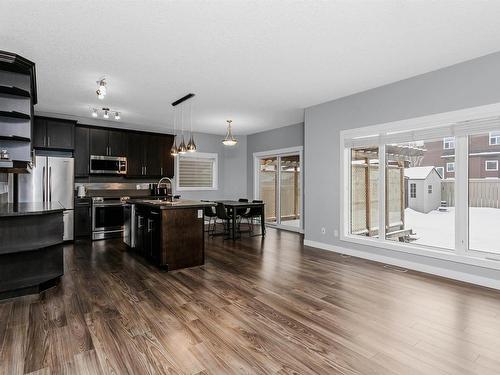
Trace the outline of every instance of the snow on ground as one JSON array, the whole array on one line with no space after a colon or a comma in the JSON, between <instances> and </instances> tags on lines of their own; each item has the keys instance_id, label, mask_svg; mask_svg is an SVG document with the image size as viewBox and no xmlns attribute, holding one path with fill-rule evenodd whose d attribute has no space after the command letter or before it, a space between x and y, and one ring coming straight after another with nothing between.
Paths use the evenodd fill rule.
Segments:
<instances>
[{"instance_id":1,"label":"snow on ground","mask_svg":"<svg viewBox=\"0 0 500 375\"><path fill-rule=\"evenodd\" d=\"M417 240L412 243L444 248L454 249L455 223L455 214L454 207L451 207L445 212L435 210L426 214L418 212L408 208L405 211L405 216L406 228L411 228L416 235ZM469 238L471 249L485 251L500 254L500 242L498 236L500 220L500 209L492 208L485 208L471 207L469 214L469 221L470 225Z\"/></svg>"}]
</instances>

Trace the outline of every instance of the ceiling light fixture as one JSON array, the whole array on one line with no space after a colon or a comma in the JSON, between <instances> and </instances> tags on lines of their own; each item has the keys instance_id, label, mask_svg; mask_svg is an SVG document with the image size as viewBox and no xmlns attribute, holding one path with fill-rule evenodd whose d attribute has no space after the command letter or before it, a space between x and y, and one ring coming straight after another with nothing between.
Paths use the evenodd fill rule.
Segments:
<instances>
[{"instance_id":1,"label":"ceiling light fixture","mask_svg":"<svg viewBox=\"0 0 500 375\"><path fill-rule=\"evenodd\" d=\"M92 111L92 117L98 117L98 110L95 108L93 108Z\"/></svg>"},{"instance_id":2,"label":"ceiling light fixture","mask_svg":"<svg viewBox=\"0 0 500 375\"><path fill-rule=\"evenodd\" d=\"M233 136L231 126L232 120L227 120L228 125L226 135L222 142L225 146L233 146L237 144L237 139Z\"/></svg>"},{"instance_id":3,"label":"ceiling light fixture","mask_svg":"<svg viewBox=\"0 0 500 375\"><path fill-rule=\"evenodd\" d=\"M185 154L187 151L184 139L184 137L183 130L184 132L183 114L184 110L182 105L181 110L181 142L178 149L178 153L181 154Z\"/></svg>"},{"instance_id":4,"label":"ceiling light fixture","mask_svg":"<svg viewBox=\"0 0 500 375\"><path fill-rule=\"evenodd\" d=\"M121 118L119 112L115 112L115 117L114 115L115 120L119 120Z\"/></svg>"},{"instance_id":5,"label":"ceiling light fixture","mask_svg":"<svg viewBox=\"0 0 500 375\"><path fill-rule=\"evenodd\" d=\"M178 150L176 142L176 113L175 108L174 106L173 113L173 119L174 137L174 141L171 148L170 152L172 156L177 156L178 154Z\"/></svg>"},{"instance_id":6,"label":"ceiling light fixture","mask_svg":"<svg viewBox=\"0 0 500 375\"><path fill-rule=\"evenodd\" d=\"M96 92L98 99L103 100L105 97L107 93L106 84L107 86L106 78L102 78L96 82L98 86Z\"/></svg>"},{"instance_id":7,"label":"ceiling light fixture","mask_svg":"<svg viewBox=\"0 0 500 375\"><path fill-rule=\"evenodd\" d=\"M103 113L103 118L108 119L109 117L109 108L103 108L104 114Z\"/></svg>"},{"instance_id":8,"label":"ceiling light fixture","mask_svg":"<svg viewBox=\"0 0 500 375\"><path fill-rule=\"evenodd\" d=\"M120 120L121 118L121 112L117 110L112 109L105 107L104 107L100 109L96 108L92 108L91 113L92 117L97 118L102 112L102 117L105 119L109 119L111 113L114 113L114 119L116 120Z\"/></svg>"},{"instance_id":9,"label":"ceiling light fixture","mask_svg":"<svg viewBox=\"0 0 500 375\"><path fill-rule=\"evenodd\" d=\"M187 151L190 152L196 152L197 148L195 143L192 129L192 104L191 102L189 107L190 113L189 117L190 121L190 137L189 141L187 145Z\"/></svg>"}]
</instances>

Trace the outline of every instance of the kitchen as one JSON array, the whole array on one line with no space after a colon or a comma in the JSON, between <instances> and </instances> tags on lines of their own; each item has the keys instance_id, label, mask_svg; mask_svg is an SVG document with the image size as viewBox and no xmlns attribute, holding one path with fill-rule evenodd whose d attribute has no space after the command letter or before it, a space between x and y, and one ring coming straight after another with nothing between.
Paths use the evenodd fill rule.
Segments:
<instances>
[{"instance_id":1,"label":"kitchen","mask_svg":"<svg viewBox=\"0 0 500 375\"><path fill-rule=\"evenodd\" d=\"M215 202L197 199L196 192L186 191L186 199L175 193L174 183L175 157L186 152L193 154L197 151L193 132L189 131L189 143L184 140L185 117L192 116L191 102L195 95L190 93L172 102L174 134L132 130L114 127L96 126L95 122L63 116L57 117L34 113L37 97L35 63L14 53L2 51L1 96L2 131L5 135L0 140L2 152L1 171L7 174L7 203L2 204L4 221L16 214L16 220L30 219L22 224L34 227L33 237L27 236L26 241L19 241L19 230L2 237L3 274L0 280L0 296L6 298L40 291L57 284L64 273L62 246L73 241L105 241L109 239L122 239L131 251L141 256L166 271L203 265L205 260L205 208L215 211ZM55 231L37 227L38 215L52 215L56 233L42 246L35 246L37 234ZM97 81L97 99L108 84L105 78ZM27 274L19 264L28 259L33 266ZM100 111L104 118L109 118L108 109L100 110L92 109L92 118ZM178 122L182 130L178 141L175 135ZM62 212L62 229L55 217ZM116 124L121 116L116 111L113 115ZM37 269L47 270L44 277ZM214 168L214 181L219 176ZM25 147L20 151L18 143Z\"/></svg>"}]
</instances>

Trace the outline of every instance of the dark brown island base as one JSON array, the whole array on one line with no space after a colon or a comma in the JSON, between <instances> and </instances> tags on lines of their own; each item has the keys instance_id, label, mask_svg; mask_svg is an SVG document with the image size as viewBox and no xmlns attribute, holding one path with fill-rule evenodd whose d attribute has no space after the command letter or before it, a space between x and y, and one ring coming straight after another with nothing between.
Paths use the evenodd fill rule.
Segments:
<instances>
[{"instance_id":1,"label":"dark brown island base","mask_svg":"<svg viewBox=\"0 0 500 375\"><path fill-rule=\"evenodd\" d=\"M64 272L63 265L63 208L59 203L51 202L38 203L0 204L0 299L4 299L27 294L37 293L57 284Z\"/></svg>"},{"instance_id":2,"label":"dark brown island base","mask_svg":"<svg viewBox=\"0 0 500 375\"><path fill-rule=\"evenodd\" d=\"M127 202L135 205L136 243L134 251L148 259L159 267L168 271L203 265L205 260L204 239L204 207L213 204L206 202L183 200L169 202L162 200L132 199Z\"/></svg>"}]
</instances>

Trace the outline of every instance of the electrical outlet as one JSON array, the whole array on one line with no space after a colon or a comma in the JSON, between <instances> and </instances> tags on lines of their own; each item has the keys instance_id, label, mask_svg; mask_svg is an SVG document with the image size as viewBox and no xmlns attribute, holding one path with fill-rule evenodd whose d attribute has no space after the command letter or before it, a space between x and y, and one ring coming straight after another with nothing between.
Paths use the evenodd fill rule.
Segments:
<instances>
[{"instance_id":1,"label":"electrical outlet","mask_svg":"<svg viewBox=\"0 0 500 375\"><path fill-rule=\"evenodd\" d=\"M326 234L326 230L325 227L322 227L321 230L321 232L323 235Z\"/></svg>"},{"instance_id":2,"label":"electrical outlet","mask_svg":"<svg viewBox=\"0 0 500 375\"><path fill-rule=\"evenodd\" d=\"M337 229L335 229L334 232L334 237L338 237L339 233Z\"/></svg>"}]
</instances>

